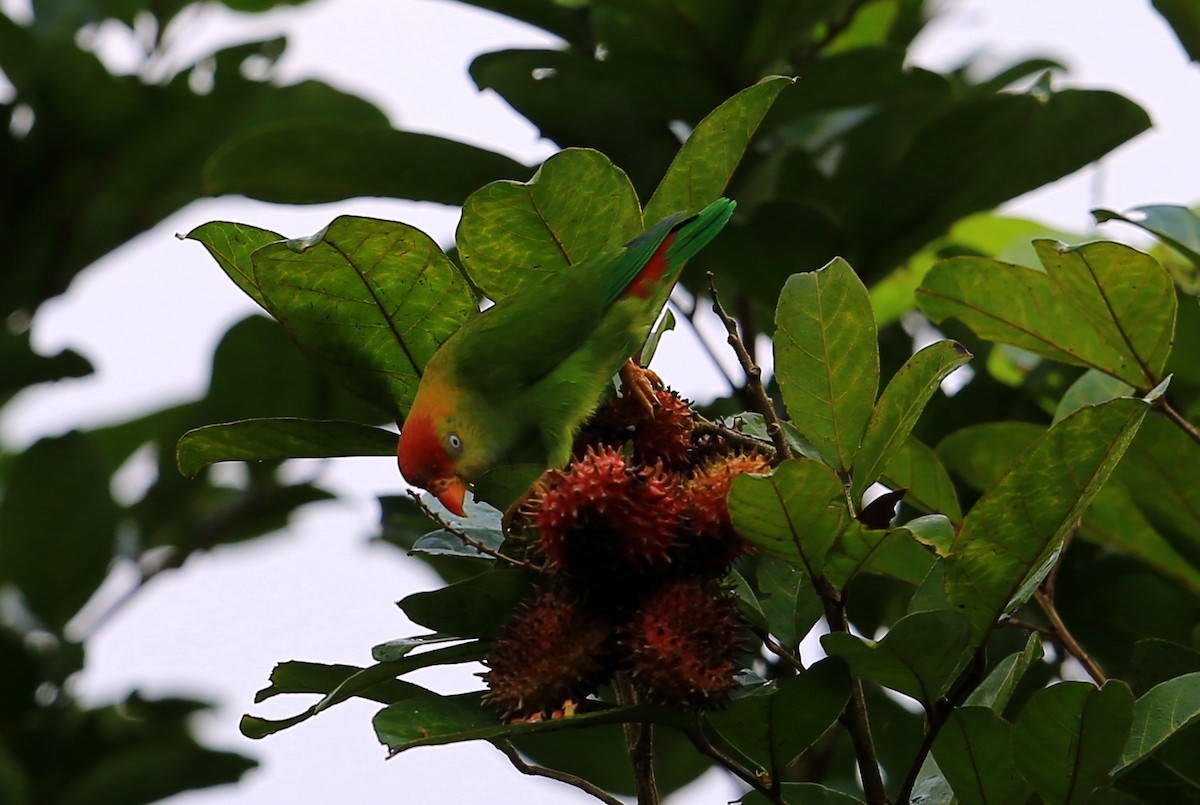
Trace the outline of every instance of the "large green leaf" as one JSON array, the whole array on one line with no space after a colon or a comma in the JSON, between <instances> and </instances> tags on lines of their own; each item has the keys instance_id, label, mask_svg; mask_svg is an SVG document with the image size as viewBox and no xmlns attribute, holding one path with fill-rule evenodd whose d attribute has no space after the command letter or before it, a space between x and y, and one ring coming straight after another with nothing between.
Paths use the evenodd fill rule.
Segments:
<instances>
[{"instance_id":1,"label":"large green leaf","mask_svg":"<svg viewBox=\"0 0 1200 805\"><path fill-rule=\"evenodd\" d=\"M1177 548L1195 562L1200 561L1200 485L1194 481L1200 474L1200 447L1164 417L1156 415L1147 418L1143 431L1130 447L1127 466L1122 465L1116 476L1126 488L1149 521L1163 534L1171 538Z\"/></svg>"},{"instance_id":2,"label":"large green leaf","mask_svg":"<svg viewBox=\"0 0 1200 805\"><path fill-rule=\"evenodd\" d=\"M780 464L770 476L743 474L733 479L727 501L733 527L739 535L767 553L805 567L810 576L820 572L826 554L848 520L841 483L827 465L808 459L793 459Z\"/></svg>"},{"instance_id":3,"label":"large green leaf","mask_svg":"<svg viewBox=\"0 0 1200 805\"><path fill-rule=\"evenodd\" d=\"M645 207L644 218L649 225L678 211L697 211L722 195L759 125L780 92L795 80L783 77L771 77L737 93L707 116L697 125L672 162L665 175Z\"/></svg>"},{"instance_id":4,"label":"large green leaf","mask_svg":"<svg viewBox=\"0 0 1200 805\"><path fill-rule=\"evenodd\" d=\"M912 356L888 383L875 405L858 453L853 459L851 497L857 501L866 489L877 480L906 441L925 406L947 375L970 360L971 354L958 342L945 340L929 345Z\"/></svg>"},{"instance_id":5,"label":"large green leaf","mask_svg":"<svg viewBox=\"0 0 1200 805\"><path fill-rule=\"evenodd\" d=\"M40 440L17 457L8 469L0 502L0 579L16 586L35 615L51 630L59 632L99 587L115 554L118 510L109 493L109 471L87 436L72 431L65 436Z\"/></svg>"},{"instance_id":6,"label":"large green leaf","mask_svg":"<svg viewBox=\"0 0 1200 805\"><path fill-rule=\"evenodd\" d=\"M767 598L758 603L766 620L770 633L787 646L797 646L823 614L820 600L814 591L811 579L797 566L775 557L763 556L758 560L756 579L759 588Z\"/></svg>"},{"instance_id":7,"label":"large green leaf","mask_svg":"<svg viewBox=\"0 0 1200 805\"><path fill-rule=\"evenodd\" d=\"M1137 699L1133 712L1132 727L1115 772L1121 773L1142 761L1172 736L1200 719L1200 672L1195 672L1162 682Z\"/></svg>"},{"instance_id":8,"label":"large green leaf","mask_svg":"<svg viewBox=\"0 0 1200 805\"><path fill-rule=\"evenodd\" d=\"M1134 557L1196 594L1200 594L1200 568L1179 551L1152 525L1124 487L1118 483L1113 483L1101 490L1087 510L1079 531L1081 538ZM1193 556L1200 556L1200 550L1188 551ZM1132 453L1127 453L1126 460L1133 461Z\"/></svg>"},{"instance_id":9,"label":"large green leaf","mask_svg":"<svg viewBox=\"0 0 1200 805\"><path fill-rule=\"evenodd\" d=\"M353 697L361 697L373 700L393 701L422 694L424 689L395 679L401 675L430 666L474 662L481 660L486 653L481 643L472 642L416 654L407 654L399 659L381 663L361 669L349 666L324 667L307 664L294 665L287 663L277 666L271 677L271 684L256 694L256 703L280 694L298 692L325 692L325 696L298 715L289 718L274 720L248 715L242 717L239 728L247 738L258 739L291 727Z\"/></svg>"},{"instance_id":10,"label":"large green leaf","mask_svg":"<svg viewBox=\"0 0 1200 805\"><path fill-rule=\"evenodd\" d=\"M944 466L976 490L983 491L995 484L1021 455L1047 431L1045 427L1026 422L1009 421L972 425L954 432L939 443L936 451Z\"/></svg>"},{"instance_id":11,"label":"large green leaf","mask_svg":"<svg viewBox=\"0 0 1200 805\"><path fill-rule=\"evenodd\" d=\"M1012 745L1016 763L1025 778L1047 805L1071 805L1087 802L1095 789L1106 781L1110 771L1120 758L1130 732L1134 709L1134 697L1128 686L1120 680L1111 680L1099 689L1085 682L1063 682L1035 692L1022 710L1013 731Z\"/></svg>"},{"instance_id":12,"label":"large green leaf","mask_svg":"<svg viewBox=\"0 0 1200 805\"><path fill-rule=\"evenodd\" d=\"M834 587L843 588L858 573L872 573L890 576L914 585L920 584L930 570L934 560L933 555L918 542L909 528L870 529L853 520L839 537L826 558L825 574ZM948 527L948 520L940 518Z\"/></svg>"},{"instance_id":13,"label":"large green leaf","mask_svg":"<svg viewBox=\"0 0 1200 805\"><path fill-rule=\"evenodd\" d=\"M1170 24L1183 47L1194 62L1200 62L1200 8L1187 0L1152 0L1152 5Z\"/></svg>"},{"instance_id":14,"label":"large green leaf","mask_svg":"<svg viewBox=\"0 0 1200 805\"><path fill-rule=\"evenodd\" d=\"M272 314L285 327L297 344L317 365L354 393L401 420L414 399L421 371L438 346L477 309L464 277L427 235L404 224L343 215L310 239L269 244L253 252L254 276Z\"/></svg>"},{"instance_id":15,"label":"large green leaf","mask_svg":"<svg viewBox=\"0 0 1200 805\"><path fill-rule=\"evenodd\" d=\"M687 729L695 726L696 716L672 709L647 706L626 707L586 706L574 716L536 721L505 722L500 720L497 714L482 704L482 691L446 696L427 691L384 708L373 719L376 735L394 754L419 746L437 745L476 740L498 740L522 735L580 729L607 724L646 721Z\"/></svg>"},{"instance_id":16,"label":"large green leaf","mask_svg":"<svg viewBox=\"0 0 1200 805\"><path fill-rule=\"evenodd\" d=\"M290 122L256 129L235 138L213 156L205 166L205 190L212 195L236 194L279 203L319 203L364 196L390 197L459 205L477 188L491 181L528 176L529 168L503 155L467 144L426 134L396 130L385 124L347 124L335 122Z\"/></svg>"},{"instance_id":17,"label":"large green leaf","mask_svg":"<svg viewBox=\"0 0 1200 805\"><path fill-rule=\"evenodd\" d=\"M1021 805L1028 797L1028 786L1017 770L1010 746L1011 725L987 707L960 707L952 711L942 728L932 750L937 763L962 805Z\"/></svg>"},{"instance_id":18,"label":"large green leaf","mask_svg":"<svg viewBox=\"0 0 1200 805\"><path fill-rule=\"evenodd\" d=\"M850 681L845 664L837 660L825 659L798 675L771 682L755 693L737 698L725 709L707 714L704 720L718 735L774 779L778 777L836 721L850 696Z\"/></svg>"},{"instance_id":19,"label":"large green leaf","mask_svg":"<svg viewBox=\"0 0 1200 805\"><path fill-rule=\"evenodd\" d=\"M917 292L921 308L936 322L958 317L982 338L1014 345L1059 362L1099 369L1146 392L1161 382L1174 335L1176 304L1173 284L1167 272L1150 256L1120 244L1102 242L1067 248L1050 241L1039 241L1035 244L1044 272L982 258L965 257L948 260L932 269Z\"/></svg>"},{"instance_id":20,"label":"large green leaf","mask_svg":"<svg viewBox=\"0 0 1200 805\"><path fill-rule=\"evenodd\" d=\"M310 420L295 418L251 419L250 420L206 426L189 431L177 443L177 459L180 472L187 477L193 477L207 465L224 461L253 461L344 456L390 456L395 454L397 435L391 431L351 422Z\"/></svg>"},{"instance_id":21,"label":"large green leaf","mask_svg":"<svg viewBox=\"0 0 1200 805\"><path fill-rule=\"evenodd\" d=\"M397 604L413 622L439 633L468 637L491 636L506 624L515 606L530 594L530 580L526 574L512 570L491 570L457 583L431 591L411 594Z\"/></svg>"},{"instance_id":22,"label":"large green leaf","mask_svg":"<svg viewBox=\"0 0 1200 805\"><path fill-rule=\"evenodd\" d=\"M774 365L778 382L791 419L830 463L845 472L858 450L874 406L878 386L879 364L876 328L867 291L850 266L839 257L818 271L793 275L787 282L777 304Z\"/></svg>"},{"instance_id":23,"label":"large green leaf","mask_svg":"<svg viewBox=\"0 0 1200 805\"><path fill-rule=\"evenodd\" d=\"M1091 211L1098 224L1116 220L1131 224L1148 232L1178 251L1195 265L1200 266L1200 216L1189 208L1178 205L1145 205L1132 208L1123 214L1109 209L1100 208ZM1198 37L1200 37L1200 14L1196 24Z\"/></svg>"},{"instance_id":24,"label":"large green leaf","mask_svg":"<svg viewBox=\"0 0 1200 805\"><path fill-rule=\"evenodd\" d=\"M971 706L982 706L990 708L999 714L1003 713L1022 679L1033 663L1040 661L1045 656L1040 634L1031 633L1021 651L1004 658L971 693L964 704Z\"/></svg>"},{"instance_id":25,"label":"large green leaf","mask_svg":"<svg viewBox=\"0 0 1200 805\"><path fill-rule=\"evenodd\" d=\"M880 480L893 489L908 489L904 502L924 512L944 514L952 523L960 524L963 516L954 486L936 453L921 441L910 435L885 467Z\"/></svg>"},{"instance_id":26,"label":"large green leaf","mask_svg":"<svg viewBox=\"0 0 1200 805\"><path fill-rule=\"evenodd\" d=\"M493 182L472 194L465 203L456 236L461 261L470 277L491 299L499 300L532 278L563 269L590 256L619 248L643 230L642 217L636 194L626 175L603 154L587 149L567 149L549 158L527 184L510 181Z\"/></svg>"},{"instance_id":27,"label":"large green leaf","mask_svg":"<svg viewBox=\"0 0 1200 805\"><path fill-rule=\"evenodd\" d=\"M1122 399L1080 410L1045 432L971 509L953 545L946 566L945 588L949 602L969 617L977 646L990 632L997 618L1030 596L1052 565L1065 535L1112 472L1141 424L1149 406L1141 400Z\"/></svg>"},{"instance_id":28,"label":"large green leaf","mask_svg":"<svg viewBox=\"0 0 1200 805\"><path fill-rule=\"evenodd\" d=\"M969 659L967 648L970 638L970 627L965 618L955 612L944 610L930 610L909 614L897 621L880 642L868 641L846 632L831 633L822 637L821 642L827 652L846 660L855 674L912 697L929 710L952 683Z\"/></svg>"},{"instance_id":29,"label":"large green leaf","mask_svg":"<svg viewBox=\"0 0 1200 805\"><path fill-rule=\"evenodd\" d=\"M215 221L201 225L189 232L186 238L200 242L239 288L265 309L269 309L255 278L252 254L260 248L283 239L279 234L245 224Z\"/></svg>"}]
</instances>

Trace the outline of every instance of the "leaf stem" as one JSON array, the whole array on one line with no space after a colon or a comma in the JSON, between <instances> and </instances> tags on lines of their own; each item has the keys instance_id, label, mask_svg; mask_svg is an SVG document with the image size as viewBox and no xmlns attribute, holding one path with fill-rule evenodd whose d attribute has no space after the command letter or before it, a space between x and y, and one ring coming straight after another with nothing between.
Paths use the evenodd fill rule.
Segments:
<instances>
[{"instance_id":1,"label":"leaf stem","mask_svg":"<svg viewBox=\"0 0 1200 805\"><path fill-rule=\"evenodd\" d=\"M627 750L632 764L638 805L658 805L661 801L655 778L653 764L653 737L652 724L645 722L622 722ZM633 706L638 705L638 695L626 673L619 673L614 677L613 685L618 705Z\"/></svg>"},{"instance_id":2,"label":"leaf stem","mask_svg":"<svg viewBox=\"0 0 1200 805\"><path fill-rule=\"evenodd\" d=\"M472 538L462 530L444 520L441 516L430 508L414 490L408 490L407 494L411 497L420 509L443 529L457 538L465 545L495 559L506 562L514 566L526 569L534 569L530 563L506 555L489 547L481 542Z\"/></svg>"},{"instance_id":3,"label":"leaf stem","mask_svg":"<svg viewBox=\"0 0 1200 805\"><path fill-rule=\"evenodd\" d=\"M624 805L620 800L610 795L602 789L590 782L574 775L548 768L527 763L519 754L515 747L507 740L496 740L491 743L505 755L516 769L526 775L544 777L562 782L575 787L594 797L607 805Z\"/></svg>"},{"instance_id":4,"label":"leaf stem","mask_svg":"<svg viewBox=\"0 0 1200 805\"><path fill-rule=\"evenodd\" d=\"M1154 402L1154 406L1156 407L1187 435L1198 444L1200 444L1200 430L1170 404L1165 395Z\"/></svg>"},{"instance_id":5,"label":"leaf stem","mask_svg":"<svg viewBox=\"0 0 1200 805\"><path fill-rule=\"evenodd\" d=\"M761 369L753 360L739 334L736 320L727 313L721 303L715 287L713 274L709 272L707 276L713 311L718 315L728 334L727 341L734 351L747 377L746 390L750 402L764 418L768 432L776 449L776 460L780 461L792 458L792 454L770 396L766 392L761 379L762 374Z\"/></svg>"},{"instance_id":6,"label":"leaf stem","mask_svg":"<svg viewBox=\"0 0 1200 805\"><path fill-rule=\"evenodd\" d=\"M774 789L763 781L759 776L736 760L716 747L700 728L693 728L684 732L701 754L709 758L741 779L773 803L777 805L786 805L780 792Z\"/></svg>"}]
</instances>

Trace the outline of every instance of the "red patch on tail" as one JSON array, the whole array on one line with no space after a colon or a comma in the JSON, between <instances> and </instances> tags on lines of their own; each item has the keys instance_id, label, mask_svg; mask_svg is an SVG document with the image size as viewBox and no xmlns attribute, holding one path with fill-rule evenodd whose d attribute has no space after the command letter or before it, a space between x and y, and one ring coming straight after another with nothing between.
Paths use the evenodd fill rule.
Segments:
<instances>
[{"instance_id":1,"label":"red patch on tail","mask_svg":"<svg viewBox=\"0 0 1200 805\"><path fill-rule=\"evenodd\" d=\"M628 286L622 296L631 294L643 299L648 299L669 269L670 265L665 256L667 250L673 242L677 233L670 232L659 247Z\"/></svg>"}]
</instances>

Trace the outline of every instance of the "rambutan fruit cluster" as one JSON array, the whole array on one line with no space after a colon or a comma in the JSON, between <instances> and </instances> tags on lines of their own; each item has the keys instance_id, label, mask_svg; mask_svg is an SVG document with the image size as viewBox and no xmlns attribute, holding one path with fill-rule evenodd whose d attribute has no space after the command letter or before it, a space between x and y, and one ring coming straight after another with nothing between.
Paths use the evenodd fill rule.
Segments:
<instances>
[{"instance_id":1,"label":"rambutan fruit cluster","mask_svg":"<svg viewBox=\"0 0 1200 805\"><path fill-rule=\"evenodd\" d=\"M725 499L734 476L770 471L766 455L735 450L718 435L700 432L690 405L648 373L641 387L622 386L621 394L602 406L576 441L574 458L566 469L547 471L534 487L520 517L529 556L545 575L534 598L517 609L489 652L486 701L508 717L528 717L560 708L565 700L584 698L618 673L626 674L641 700L694 709L718 707L726 701L740 667L740 640L745 628L725 579L732 562L749 548L733 531Z\"/></svg>"}]
</instances>

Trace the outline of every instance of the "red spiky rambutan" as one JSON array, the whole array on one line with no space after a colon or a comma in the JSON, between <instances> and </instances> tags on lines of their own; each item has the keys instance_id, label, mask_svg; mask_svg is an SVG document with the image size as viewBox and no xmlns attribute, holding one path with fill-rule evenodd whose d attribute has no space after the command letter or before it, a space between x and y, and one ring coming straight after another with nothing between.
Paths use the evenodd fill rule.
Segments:
<instances>
[{"instance_id":1,"label":"red spiky rambutan","mask_svg":"<svg viewBox=\"0 0 1200 805\"><path fill-rule=\"evenodd\" d=\"M744 473L765 473L770 471L770 462L764 455L739 453L714 459L701 466L684 486L682 492L686 527L690 536L686 549L690 553L701 555L713 566L726 566L749 547L732 529L726 500L733 478Z\"/></svg>"},{"instance_id":2,"label":"red spiky rambutan","mask_svg":"<svg viewBox=\"0 0 1200 805\"><path fill-rule=\"evenodd\" d=\"M571 592L558 585L552 585L514 611L512 618L493 643L486 661L490 670L482 675L490 690L482 697L485 703L500 710L504 717L526 717L560 708L566 700L582 698L591 692L610 675L613 627L607 620L583 607Z\"/></svg>"},{"instance_id":3,"label":"red spiky rambutan","mask_svg":"<svg viewBox=\"0 0 1200 805\"><path fill-rule=\"evenodd\" d=\"M577 438L574 447L575 456L582 457L590 449L599 449L605 446L619 448L627 443L631 443L633 458L641 464L651 465L660 463L670 469L680 469L686 467L689 461L695 423L690 404L670 389L651 386L648 400L623 386L623 394L609 400L598 409Z\"/></svg>"},{"instance_id":4,"label":"red spiky rambutan","mask_svg":"<svg viewBox=\"0 0 1200 805\"><path fill-rule=\"evenodd\" d=\"M730 593L716 582L682 578L664 582L647 596L628 627L626 641L634 686L649 700L670 705L709 708L719 706L726 701L740 667L738 661L741 620Z\"/></svg>"},{"instance_id":5,"label":"red spiky rambutan","mask_svg":"<svg viewBox=\"0 0 1200 805\"><path fill-rule=\"evenodd\" d=\"M670 549L675 545L681 507L676 484L657 467L639 466L612 448L589 451L565 470L546 473L535 487L530 506L532 519L538 533L537 543L552 566L578 572L604 572L622 568L640 570L668 561Z\"/></svg>"}]
</instances>

